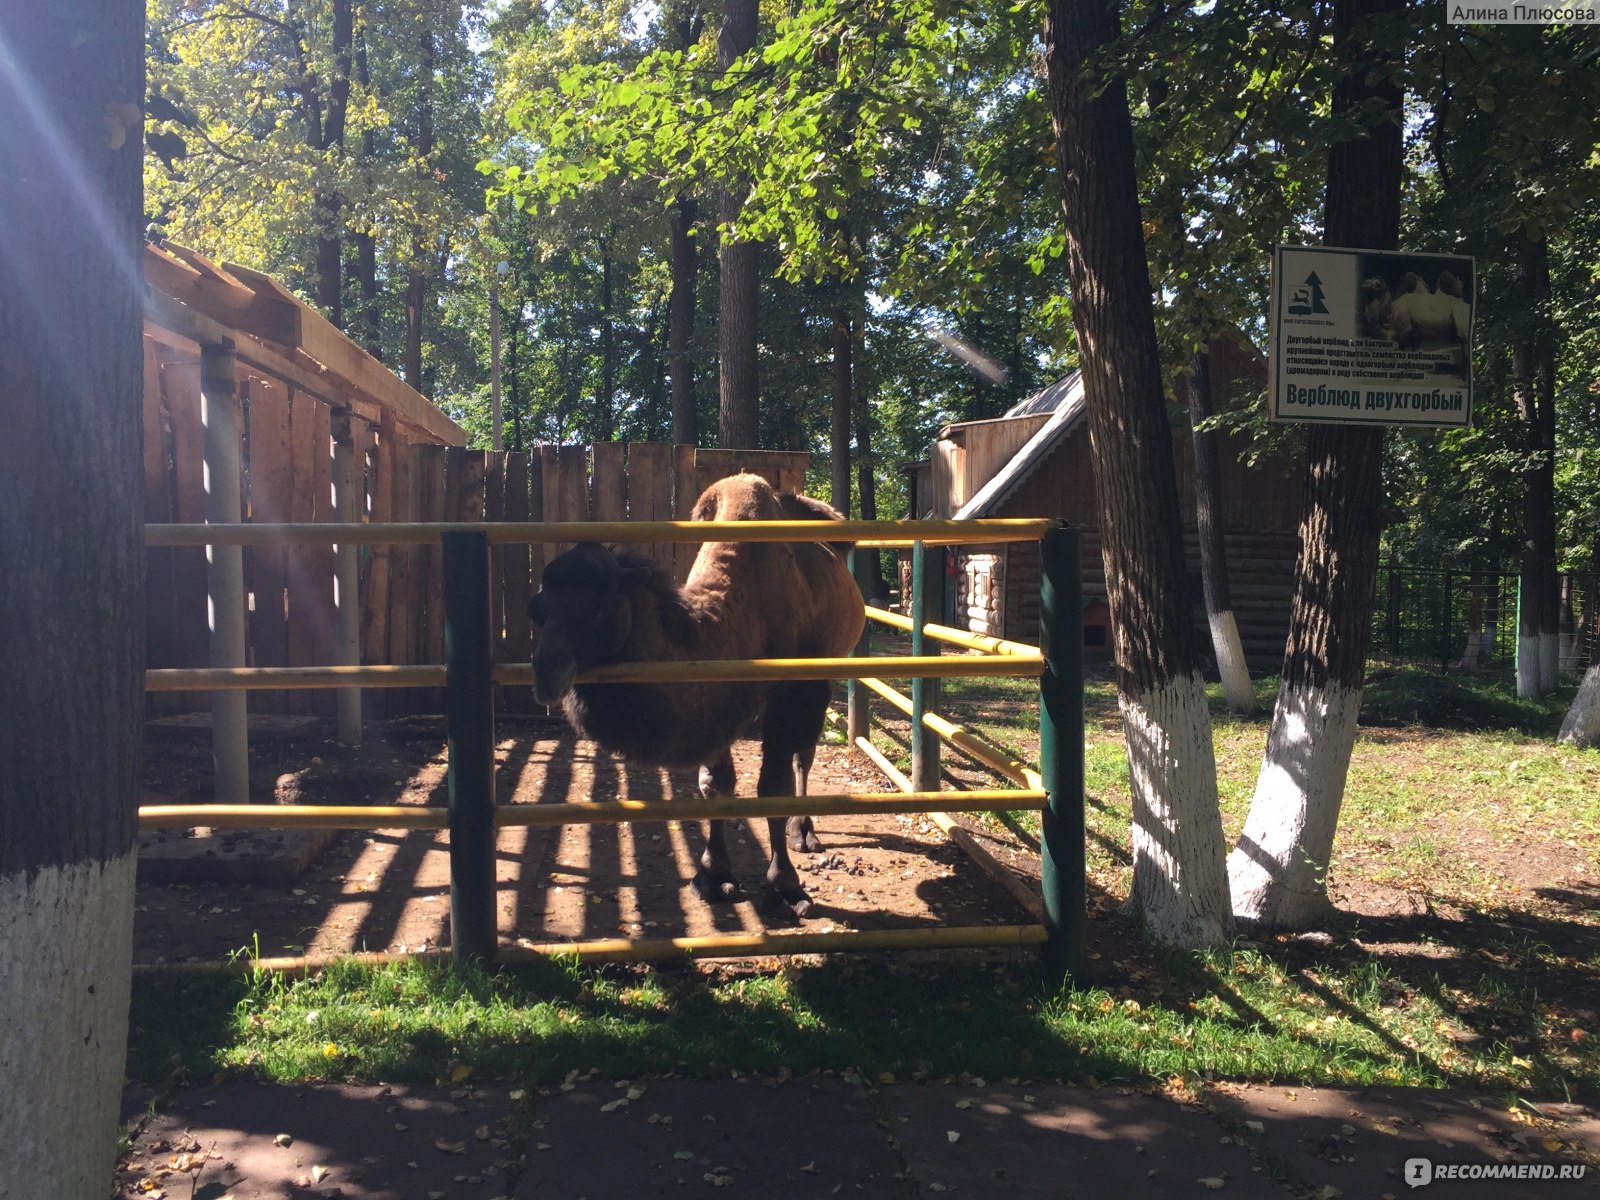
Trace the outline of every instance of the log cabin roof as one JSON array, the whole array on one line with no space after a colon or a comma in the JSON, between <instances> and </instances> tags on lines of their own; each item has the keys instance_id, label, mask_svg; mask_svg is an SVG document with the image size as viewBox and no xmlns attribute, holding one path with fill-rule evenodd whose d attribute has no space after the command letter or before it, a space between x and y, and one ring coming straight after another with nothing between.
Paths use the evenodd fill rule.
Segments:
<instances>
[{"instance_id":1,"label":"log cabin roof","mask_svg":"<svg viewBox=\"0 0 1600 1200\"><path fill-rule=\"evenodd\" d=\"M1007 419L1050 413L1049 419L994 477L987 482L956 511L954 519L968 519L992 515L1029 476L1049 457L1051 453L1084 419L1086 412L1081 371L1073 372L1015 405L1006 414Z\"/></svg>"}]
</instances>

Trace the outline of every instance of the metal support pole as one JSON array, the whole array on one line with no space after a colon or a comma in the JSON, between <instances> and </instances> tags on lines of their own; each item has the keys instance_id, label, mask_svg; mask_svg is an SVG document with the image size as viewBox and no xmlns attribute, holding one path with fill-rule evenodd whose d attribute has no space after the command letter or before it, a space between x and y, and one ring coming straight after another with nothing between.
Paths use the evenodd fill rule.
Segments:
<instances>
[{"instance_id":1,"label":"metal support pole","mask_svg":"<svg viewBox=\"0 0 1600 1200\"><path fill-rule=\"evenodd\" d=\"M237 524L241 522L241 426L236 379L236 358L231 341L201 347L201 387L205 484L205 519L208 524ZM209 635L209 664L213 667L246 667L246 609L241 546L207 545L207 564ZM211 696L215 802L241 805L249 801L247 696L243 692L213 691Z\"/></svg>"},{"instance_id":2,"label":"metal support pole","mask_svg":"<svg viewBox=\"0 0 1600 1200\"><path fill-rule=\"evenodd\" d=\"M940 743L937 734L925 727L924 716L937 708L938 680L915 678L912 684L911 743L912 751L911 778L914 790L925 792L938 791L940 779ZM940 551L934 550L931 572L925 542L916 541L912 549L912 620L911 655L920 656L939 653L939 645L925 636L924 627L934 614L940 614L943 577L943 563Z\"/></svg>"},{"instance_id":3,"label":"metal support pole","mask_svg":"<svg viewBox=\"0 0 1600 1200\"><path fill-rule=\"evenodd\" d=\"M492 962L496 946L494 842L494 748L488 579L489 569L487 534L479 531L443 533L443 558L451 892L451 932L453 960L459 965Z\"/></svg>"},{"instance_id":4,"label":"metal support pole","mask_svg":"<svg viewBox=\"0 0 1600 1200\"><path fill-rule=\"evenodd\" d=\"M871 721L868 692L856 679L847 680L846 693L846 725L849 744L854 745L857 738L870 738ZM874 552L854 548L849 552L847 566L866 600L867 588L862 584L866 555ZM851 657L870 657L871 637L871 621L865 624L856 645L850 653Z\"/></svg>"},{"instance_id":5,"label":"metal support pole","mask_svg":"<svg viewBox=\"0 0 1600 1200\"><path fill-rule=\"evenodd\" d=\"M1040 699L1040 768L1048 798L1042 817L1041 859L1045 925L1048 937L1043 958L1048 981L1055 984L1068 977L1082 978L1086 957L1086 888L1082 609L1080 541L1078 532L1063 525L1048 532L1041 543L1041 648L1045 660Z\"/></svg>"},{"instance_id":6,"label":"metal support pole","mask_svg":"<svg viewBox=\"0 0 1600 1200\"><path fill-rule=\"evenodd\" d=\"M360 666L359 546L353 543L335 544L336 666ZM350 416L346 413L335 413L333 428L333 479L335 491L334 507L337 518L342 523L355 524L361 521L364 488L360 457L356 454ZM337 698L338 741L347 746L360 746L362 735L362 693L358 687L339 690Z\"/></svg>"}]
</instances>

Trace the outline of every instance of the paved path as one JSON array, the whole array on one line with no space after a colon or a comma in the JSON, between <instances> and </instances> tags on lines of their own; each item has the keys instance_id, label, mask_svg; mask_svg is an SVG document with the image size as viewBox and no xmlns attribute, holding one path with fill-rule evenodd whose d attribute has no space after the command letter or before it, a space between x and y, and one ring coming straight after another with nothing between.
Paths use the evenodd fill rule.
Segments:
<instances>
[{"instance_id":1,"label":"paved path","mask_svg":"<svg viewBox=\"0 0 1600 1200\"><path fill-rule=\"evenodd\" d=\"M1004 1198L1296 1197L1465 1196L1516 1200L1600 1195L1600 1116L1594 1108L1556 1103L1512 1114L1501 1101L1446 1092L1217 1085L1193 1105L1127 1088L969 1082L880 1083L829 1075L774 1082L750 1079L583 1081L528 1092L505 1085L443 1087L334 1085L289 1087L238 1081L187 1091L151 1115L135 1093L126 1100L134 1147L118 1176L115 1197L155 1200L496 1200L629 1200L718 1194L776 1200L820 1200L831 1196ZM1412 1192L1403 1181L1408 1159L1475 1167L1527 1164L1536 1171L1592 1164L1582 1180L1440 1180Z\"/></svg>"}]
</instances>

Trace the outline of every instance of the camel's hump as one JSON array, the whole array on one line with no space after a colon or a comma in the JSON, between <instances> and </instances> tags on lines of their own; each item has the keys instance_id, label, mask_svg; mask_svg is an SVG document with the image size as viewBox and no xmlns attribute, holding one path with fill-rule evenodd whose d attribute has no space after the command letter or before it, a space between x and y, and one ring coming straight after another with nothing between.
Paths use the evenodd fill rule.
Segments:
<instances>
[{"instance_id":1,"label":"camel's hump","mask_svg":"<svg viewBox=\"0 0 1600 1200\"><path fill-rule=\"evenodd\" d=\"M765 479L758 475L743 473L718 480L710 485L699 497L691 513L691 519L699 521L766 520L780 519L782 514L775 490Z\"/></svg>"}]
</instances>

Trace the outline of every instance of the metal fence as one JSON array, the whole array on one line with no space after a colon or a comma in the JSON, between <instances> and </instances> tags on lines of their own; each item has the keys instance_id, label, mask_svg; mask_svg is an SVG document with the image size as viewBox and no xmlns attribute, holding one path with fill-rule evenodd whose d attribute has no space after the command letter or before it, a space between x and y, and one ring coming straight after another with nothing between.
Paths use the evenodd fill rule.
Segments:
<instances>
[{"instance_id":1,"label":"metal fence","mask_svg":"<svg viewBox=\"0 0 1600 1200\"><path fill-rule=\"evenodd\" d=\"M1516 667L1520 579L1517 573L1494 569L1422 568L1385 563L1378 570L1370 657L1373 662L1429 665L1443 672L1467 670L1514 676ZM1562 672L1580 673L1600 659L1600 573L1571 573L1560 576L1561 611L1559 664Z\"/></svg>"}]
</instances>

